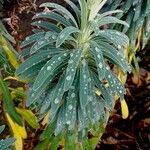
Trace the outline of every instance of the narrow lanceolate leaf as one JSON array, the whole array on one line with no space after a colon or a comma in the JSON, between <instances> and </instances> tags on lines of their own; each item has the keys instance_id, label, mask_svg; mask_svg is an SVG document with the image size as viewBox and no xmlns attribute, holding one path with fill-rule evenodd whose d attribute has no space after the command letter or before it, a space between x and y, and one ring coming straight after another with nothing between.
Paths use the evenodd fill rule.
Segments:
<instances>
[{"instance_id":1,"label":"narrow lanceolate leaf","mask_svg":"<svg viewBox=\"0 0 150 150\"><path fill-rule=\"evenodd\" d=\"M40 136L40 140L42 141L51 137L53 133L55 128L56 122L52 122L54 123L49 124L45 129Z\"/></svg>"},{"instance_id":2,"label":"narrow lanceolate leaf","mask_svg":"<svg viewBox=\"0 0 150 150\"><path fill-rule=\"evenodd\" d=\"M95 95L94 90L92 90L92 92L90 96L89 102L87 106L87 115L91 123L94 124L98 122L101 116L100 114L104 114L102 113L104 110L104 106L102 104L104 103L100 103L99 99L97 99Z\"/></svg>"},{"instance_id":3,"label":"narrow lanceolate leaf","mask_svg":"<svg viewBox=\"0 0 150 150\"><path fill-rule=\"evenodd\" d=\"M77 86L71 86L73 87L69 90L68 95L66 99L66 106L64 107L66 107L65 111L66 109L65 114L65 122L68 126L69 131L70 130L73 130L75 127L76 123L76 119L77 113L76 115L77 100L77 89L74 88Z\"/></svg>"},{"instance_id":4,"label":"narrow lanceolate leaf","mask_svg":"<svg viewBox=\"0 0 150 150\"><path fill-rule=\"evenodd\" d=\"M91 82L90 76L88 68L88 64L87 64L86 60L82 60L82 63L80 67L80 88L79 92L80 96L80 105L83 112L87 111L86 110L86 108L88 101L88 99L89 89L90 91L89 86L89 82Z\"/></svg>"},{"instance_id":5,"label":"narrow lanceolate leaf","mask_svg":"<svg viewBox=\"0 0 150 150\"><path fill-rule=\"evenodd\" d=\"M45 29L47 29L53 32L54 32L58 33L62 30L54 24L46 21L40 21L42 20L38 21L35 21L31 23L31 25L44 28Z\"/></svg>"},{"instance_id":6,"label":"narrow lanceolate leaf","mask_svg":"<svg viewBox=\"0 0 150 150\"><path fill-rule=\"evenodd\" d=\"M78 66L80 59L81 59L82 51L81 49L74 49L72 53L70 54L70 58L68 64L68 66L66 71L66 75L65 79L66 77L65 81L64 88L65 91L69 90L69 89L71 86L74 80L75 74L76 74L76 70Z\"/></svg>"},{"instance_id":7,"label":"narrow lanceolate leaf","mask_svg":"<svg viewBox=\"0 0 150 150\"><path fill-rule=\"evenodd\" d=\"M22 125L22 120L20 116L16 111L13 103L11 97L9 90L6 84L0 76L0 88L2 92L3 96L3 100L4 104L6 110L13 120L19 124L20 125Z\"/></svg>"},{"instance_id":8,"label":"narrow lanceolate leaf","mask_svg":"<svg viewBox=\"0 0 150 150\"><path fill-rule=\"evenodd\" d=\"M33 65L29 68L23 72L23 73L18 76L19 79L25 81L36 79L34 78L37 76L41 69L45 64L47 60L44 60L44 61L37 63L39 64Z\"/></svg>"},{"instance_id":9,"label":"narrow lanceolate leaf","mask_svg":"<svg viewBox=\"0 0 150 150\"><path fill-rule=\"evenodd\" d=\"M77 23L74 17L73 16L67 9L60 5L59 4L47 2L48 3L43 3L43 4L39 6L41 7L50 7L55 9L55 11L56 11L62 14L62 15L66 15L68 19L69 18L70 18L72 22L73 22L76 27L78 27Z\"/></svg>"},{"instance_id":10,"label":"narrow lanceolate leaf","mask_svg":"<svg viewBox=\"0 0 150 150\"><path fill-rule=\"evenodd\" d=\"M118 47L120 44L121 47L126 46L128 46L126 45L130 42L129 41L128 37L124 34L120 32L115 30L107 29L108 30L99 31L98 35L103 37L107 39L107 40L113 44Z\"/></svg>"},{"instance_id":11,"label":"narrow lanceolate leaf","mask_svg":"<svg viewBox=\"0 0 150 150\"><path fill-rule=\"evenodd\" d=\"M105 75L105 64L102 52L101 48L96 42L92 41L91 44L91 50L94 56L96 63L99 76L100 81L101 80L104 79Z\"/></svg>"},{"instance_id":12,"label":"narrow lanceolate leaf","mask_svg":"<svg viewBox=\"0 0 150 150\"><path fill-rule=\"evenodd\" d=\"M53 96L54 89L49 89L51 90L46 92L49 93L47 95L42 102L42 105L39 112L41 114L46 114L48 111L49 110L52 99L52 94Z\"/></svg>"},{"instance_id":13,"label":"narrow lanceolate leaf","mask_svg":"<svg viewBox=\"0 0 150 150\"><path fill-rule=\"evenodd\" d=\"M70 0L65 0L66 3L72 8L75 13L78 20L78 23L80 23L80 11L78 7Z\"/></svg>"},{"instance_id":14,"label":"narrow lanceolate leaf","mask_svg":"<svg viewBox=\"0 0 150 150\"><path fill-rule=\"evenodd\" d=\"M95 24L97 24L95 25L99 27L107 24L115 23L116 25L116 23L124 25L128 27L130 26L126 23L126 22L119 19L115 17L109 16L104 17L99 19L99 18L94 21Z\"/></svg>"},{"instance_id":15,"label":"narrow lanceolate leaf","mask_svg":"<svg viewBox=\"0 0 150 150\"><path fill-rule=\"evenodd\" d=\"M1 150L5 150L9 148L10 146L14 144L15 140L15 138L8 138L4 140L2 140L4 139L0 140L0 148Z\"/></svg>"},{"instance_id":16,"label":"narrow lanceolate leaf","mask_svg":"<svg viewBox=\"0 0 150 150\"><path fill-rule=\"evenodd\" d=\"M114 81L116 85L116 91L119 95L121 98L122 99L124 99L124 94L126 94L126 91L120 80L113 74L112 73Z\"/></svg>"},{"instance_id":17,"label":"narrow lanceolate leaf","mask_svg":"<svg viewBox=\"0 0 150 150\"><path fill-rule=\"evenodd\" d=\"M57 150L59 145L59 143L61 140L63 136L61 135L63 134L58 134L60 135L55 136L51 143L50 148L50 149L55 150Z\"/></svg>"},{"instance_id":18,"label":"narrow lanceolate leaf","mask_svg":"<svg viewBox=\"0 0 150 150\"><path fill-rule=\"evenodd\" d=\"M34 16L33 19L42 18L46 18L54 20L58 22L59 23L60 23L65 26L70 26L71 25L69 21L67 20L65 20L67 19L58 14L53 12L41 12L43 13L39 13Z\"/></svg>"},{"instance_id":19,"label":"narrow lanceolate leaf","mask_svg":"<svg viewBox=\"0 0 150 150\"><path fill-rule=\"evenodd\" d=\"M113 78L113 76L111 72L109 67L107 66L106 68L105 77L108 82L111 92L112 95L114 96L116 93L116 84Z\"/></svg>"},{"instance_id":20,"label":"narrow lanceolate leaf","mask_svg":"<svg viewBox=\"0 0 150 150\"><path fill-rule=\"evenodd\" d=\"M51 44L55 42L56 42L57 37L57 33L56 33L49 31L50 32L45 32L45 36L37 40L33 45L30 50L31 55L32 54L36 52L40 49L47 45Z\"/></svg>"},{"instance_id":21,"label":"narrow lanceolate leaf","mask_svg":"<svg viewBox=\"0 0 150 150\"><path fill-rule=\"evenodd\" d=\"M108 11L101 14L99 14L98 13L97 18L102 18L109 15L117 13L123 13L123 11L121 10L111 10L113 11Z\"/></svg>"},{"instance_id":22,"label":"narrow lanceolate leaf","mask_svg":"<svg viewBox=\"0 0 150 150\"><path fill-rule=\"evenodd\" d=\"M88 120L87 114L83 113L81 108L79 106L78 109L78 131L82 131L84 129L89 127L89 118Z\"/></svg>"},{"instance_id":23,"label":"narrow lanceolate leaf","mask_svg":"<svg viewBox=\"0 0 150 150\"><path fill-rule=\"evenodd\" d=\"M117 77L111 73L110 69L107 67L106 72L106 76L105 76L109 84L109 86L111 90L113 95L117 93L119 94L122 99L124 98L125 90L123 86Z\"/></svg>"},{"instance_id":24,"label":"narrow lanceolate leaf","mask_svg":"<svg viewBox=\"0 0 150 150\"><path fill-rule=\"evenodd\" d=\"M50 118L52 122L54 118L55 117L58 110L61 104L60 104L62 101L64 93L64 89L63 88L65 79L65 75L63 74L60 78L53 92L51 103L51 113Z\"/></svg>"},{"instance_id":25,"label":"narrow lanceolate leaf","mask_svg":"<svg viewBox=\"0 0 150 150\"><path fill-rule=\"evenodd\" d=\"M104 42L100 42L100 46L102 50L104 57L107 58L111 62L115 64L121 68L124 72L129 71L130 73L130 68L127 62L127 61L123 55L124 54L120 52L122 51L119 51L114 47L108 43ZM118 50L120 48L121 50L121 46L119 48L118 46Z\"/></svg>"},{"instance_id":26,"label":"narrow lanceolate leaf","mask_svg":"<svg viewBox=\"0 0 150 150\"><path fill-rule=\"evenodd\" d=\"M67 40L72 33L75 33L80 31L76 28L72 26L68 26L70 27L67 27L60 32L57 38L56 42L56 46L57 48L61 46L65 41L66 40Z\"/></svg>"},{"instance_id":27,"label":"narrow lanceolate leaf","mask_svg":"<svg viewBox=\"0 0 150 150\"><path fill-rule=\"evenodd\" d=\"M38 98L38 97L41 93L41 91L45 90L45 87L51 82L53 78L56 74L54 74L54 72L58 66L62 64L63 62L67 57L67 53L60 53L60 54L53 56L43 67L39 73L35 81L31 92L30 91L32 101L37 98Z\"/></svg>"},{"instance_id":28,"label":"narrow lanceolate leaf","mask_svg":"<svg viewBox=\"0 0 150 150\"><path fill-rule=\"evenodd\" d=\"M32 111L26 109L16 108L17 112L26 120L31 127L35 129L39 128L39 125L37 119L33 113L32 112Z\"/></svg>"},{"instance_id":29,"label":"narrow lanceolate leaf","mask_svg":"<svg viewBox=\"0 0 150 150\"><path fill-rule=\"evenodd\" d=\"M41 38L45 36L45 32L39 32L34 34L33 34L30 36L26 37L26 39L21 43L21 47L24 47L34 42L40 38Z\"/></svg>"},{"instance_id":30,"label":"narrow lanceolate leaf","mask_svg":"<svg viewBox=\"0 0 150 150\"><path fill-rule=\"evenodd\" d=\"M68 132L65 139L65 150L76 150L76 138L77 134L73 133L72 132L71 134L69 130Z\"/></svg>"},{"instance_id":31,"label":"narrow lanceolate leaf","mask_svg":"<svg viewBox=\"0 0 150 150\"><path fill-rule=\"evenodd\" d=\"M58 113L57 121L56 126L54 130L54 132L55 136L56 136L62 132L63 132L63 131L65 127L65 107L61 107Z\"/></svg>"},{"instance_id":32,"label":"narrow lanceolate leaf","mask_svg":"<svg viewBox=\"0 0 150 150\"><path fill-rule=\"evenodd\" d=\"M22 74L33 66L36 66L34 65L38 64L46 59L51 58L51 53L48 49L47 51L43 51L35 54L33 55L29 58L22 64L20 66L16 71L16 75L18 75ZM56 51L53 53L57 54L56 48L54 51Z\"/></svg>"},{"instance_id":33,"label":"narrow lanceolate leaf","mask_svg":"<svg viewBox=\"0 0 150 150\"><path fill-rule=\"evenodd\" d=\"M93 77L95 84L100 91L102 95L104 98L104 99L108 105L109 107L110 110L112 107L113 100L113 96L112 95L108 89L108 88L105 87L103 83L99 80L95 74L94 73Z\"/></svg>"}]
</instances>

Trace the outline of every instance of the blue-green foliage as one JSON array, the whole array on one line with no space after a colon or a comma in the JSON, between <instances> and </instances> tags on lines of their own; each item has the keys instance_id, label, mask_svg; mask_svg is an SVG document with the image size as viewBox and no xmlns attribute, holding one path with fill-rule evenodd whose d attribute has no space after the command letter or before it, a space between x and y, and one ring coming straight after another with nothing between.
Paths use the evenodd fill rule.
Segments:
<instances>
[{"instance_id":1,"label":"blue-green foliage","mask_svg":"<svg viewBox=\"0 0 150 150\"><path fill-rule=\"evenodd\" d=\"M30 57L19 67L16 72L17 75L24 79L32 79L32 83L27 102L27 105L36 110L40 118L49 112L49 124L42 136L43 143L40 144L46 145L45 143L51 140L52 145L58 145L57 141L61 139L60 137L64 136L67 142L65 143L67 148L69 147L74 149L74 147L70 147L69 142L75 143L88 133L87 131L94 126L99 129L100 128L99 123L104 123L106 120L106 112L107 110L111 111L114 97L116 93L122 98L124 97L125 91L124 87L111 70L109 66L110 63L115 65L125 72L130 71L130 68L123 54L123 50L129 43L128 37L124 34L115 30L109 29L100 29L106 24L117 23L129 26L128 24L114 17L109 17L110 14L120 12L122 11L113 11L103 14L99 14L92 20L88 20L88 11L87 2L84 0L79 0L80 8L76 7L70 0L66 0L74 12L75 16L74 16L64 7L54 3L45 3L40 6L52 9L52 10L43 12L35 15L36 16L32 18L37 20L32 24L38 28L38 30L34 30L35 33L28 37L26 39L22 44L23 49L23 55ZM53 136L47 136L48 133L57 135L54 139ZM95 90L99 90L101 94L97 95ZM53 130L49 133L51 127ZM80 138L74 138L75 135ZM50 23L49 19L53 20ZM86 139L82 142L86 142Z\"/></svg>"},{"instance_id":2,"label":"blue-green foliage","mask_svg":"<svg viewBox=\"0 0 150 150\"><path fill-rule=\"evenodd\" d=\"M5 149L9 150L7 149L12 145L14 145L12 144L16 141L15 140L14 138L8 138L6 139L0 139L0 150L7 150ZM5 127L3 124L1 127L0 125L0 135L2 133Z\"/></svg>"}]
</instances>

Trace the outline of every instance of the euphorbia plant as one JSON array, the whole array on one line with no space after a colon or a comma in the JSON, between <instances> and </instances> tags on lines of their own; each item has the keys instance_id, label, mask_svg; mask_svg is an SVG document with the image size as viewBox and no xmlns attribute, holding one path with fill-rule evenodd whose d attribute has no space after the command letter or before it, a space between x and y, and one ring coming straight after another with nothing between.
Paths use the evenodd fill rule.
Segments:
<instances>
[{"instance_id":1,"label":"euphorbia plant","mask_svg":"<svg viewBox=\"0 0 150 150\"><path fill-rule=\"evenodd\" d=\"M69 0L65 0L74 12L74 16L64 7L55 3L44 3L39 7L45 7L44 11L35 15L32 19L36 20L31 24L37 27L32 35L26 38L22 45L25 50L23 50L22 55L29 58L16 70L16 75L20 76L22 79L31 81L27 104L29 106L37 111L40 119L49 113L48 126L44 133L41 135L41 140L45 141L42 145L51 142L51 149L57 146L62 138L65 138L65 149L75 149L74 143L83 143L82 147L87 146L87 135L89 130L92 131L95 129L99 132L106 121L106 111L111 111L114 98L117 94L122 101L124 99L125 89L119 80L110 68L110 64L114 64L125 72L130 71L130 68L123 54L123 50L127 46L129 41L126 35L116 30L106 29L108 28L102 29L105 24L118 23L127 26L129 25L125 22L109 15L116 13L123 13L119 10L110 11L100 14L98 13L107 0L86 0L78 0L80 8L78 8L75 4ZM49 19L54 20L53 23L48 20ZM55 138L53 135L54 132Z\"/></svg>"}]
</instances>

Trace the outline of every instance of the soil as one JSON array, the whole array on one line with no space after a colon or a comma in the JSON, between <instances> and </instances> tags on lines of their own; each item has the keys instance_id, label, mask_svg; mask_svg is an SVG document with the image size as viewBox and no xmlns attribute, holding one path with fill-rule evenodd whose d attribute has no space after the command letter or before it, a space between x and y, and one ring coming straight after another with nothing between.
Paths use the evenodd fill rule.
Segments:
<instances>
[{"instance_id":1,"label":"soil","mask_svg":"<svg viewBox=\"0 0 150 150\"><path fill-rule=\"evenodd\" d=\"M149 48L150 50L150 45L147 45L145 49L138 52L137 55L140 61L139 65L140 69L139 73L128 75L126 86L127 92L126 96L126 100L128 105L130 114L127 119L122 119L121 116L120 105L119 101L117 101L114 109L111 115L107 126L105 132L102 137L99 144L97 145L96 150L148 150L150 146L150 53ZM22 0L13 4L5 5L3 12L3 19L9 31L13 36L17 42L14 46L19 52L20 50L19 46L21 42L27 35L31 34L31 30L32 28L30 24L32 21L32 16L37 12L41 10L37 6L44 2L49 0L37 0L35 5L31 0ZM40 135L40 131L31 131L31 129L28 129L29 133L29 137L25 142L25 149L32 149L37 144L38 140L38 136ZM52 0L54 1L63 4L63 0Z\"/></svg>"}]
</instances>

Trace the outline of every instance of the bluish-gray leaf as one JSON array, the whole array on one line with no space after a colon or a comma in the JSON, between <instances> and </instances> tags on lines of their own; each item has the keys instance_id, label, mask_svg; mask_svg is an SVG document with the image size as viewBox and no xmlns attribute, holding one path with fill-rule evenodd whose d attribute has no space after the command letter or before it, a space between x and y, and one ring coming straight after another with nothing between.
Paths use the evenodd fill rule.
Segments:
<instances>
[{"instance_id":1,"label":"bluish-gray leaf","mask_svg":"<svg viewBox=\"0 0 150 150\"><path fill-rule=\"evenodd\" d=\"M76 74L76 70L78 66L79 62L81 58L82 53L82 49L74 49L72 53L70 54L70 58L68 64L68 66L66 72L65 80L64 89L66 91L70 88L74 80L75 74Z\"/></svg>"},{"instance_id":2,"label":"bluish-gray leaf","mask_svg":"<svg viewBox=\"0 0 150 150\"><path fill-rule=\"evenodd\" d=\"M105 75L105 64L103 56L101 47L95 42L93 40L91 43L91 50L94 56L97 68L99 76L100 81L101 80L104 79Z\"/></svg>"},{"instance_id":3,"label":"bluish-gray leaf","mask_svg":"<svg viewBox=\"0 0 150 150\"><path fill-rule=\"evenodd\" d=\"M59 34L56 41L56 46L57 48L61 46L65 41L66 40L67 40L72 33L75 33L80 31L76 28L72 26L70 26L65 28L59 33Z\"/></svg>"}]
</instances>

